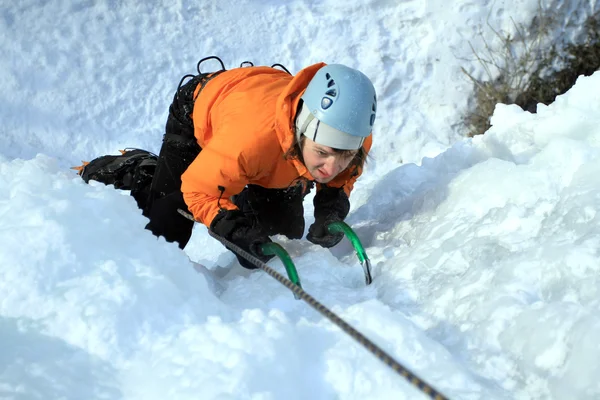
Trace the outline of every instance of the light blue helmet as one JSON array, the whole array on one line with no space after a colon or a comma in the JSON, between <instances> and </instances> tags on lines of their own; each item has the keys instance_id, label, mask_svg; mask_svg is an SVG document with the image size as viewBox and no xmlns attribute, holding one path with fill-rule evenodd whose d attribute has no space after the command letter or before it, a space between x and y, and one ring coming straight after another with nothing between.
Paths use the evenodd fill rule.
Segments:
<instances>
[{"instance_id":1,"label":"light blue helmet","mask_svg":"<svg viewBox=\"0 0 600 400\"><path fill-rule=\"evenodd\" d=\"M341 64L330 64L319 69L309 83L305 92L301 97L303 101L302 107L298 111L296 122L296 134L299 141L302 134L317 143L337 149L346 150L355 150L361 147L366 137L371 134L376 114L376 93L373 85L369 78L361 72Z\"/></svg>"}]
</instances>

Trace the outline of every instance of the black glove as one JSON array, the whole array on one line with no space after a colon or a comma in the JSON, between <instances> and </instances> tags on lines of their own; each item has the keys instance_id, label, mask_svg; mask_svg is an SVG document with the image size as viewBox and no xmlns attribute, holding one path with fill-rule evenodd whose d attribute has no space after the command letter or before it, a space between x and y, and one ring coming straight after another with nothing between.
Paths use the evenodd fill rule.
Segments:
<instances>
[{"instance_id":1,"label":"black glove","mask_svg":"<svg viewBox=\"0 0 600 400\"><path fill-rule=\"evenodd\" d=\"M271 240L254 221L239 210L221 210L211 223L210 230L241 248L264 262L269 261L273 256L263 255L260 249L262 244L271 242ZM256 269L257 267L241 256L236 253L236 256L242 266L248 269Z\"/></svg>"},{"instance_id":2,"label":"black glove","mask_svg":"<svg viewBox=\"0 0 600 400\"><path fill-rule=\"evenodd\" d=\"M301 184L285 189L269 189L256 185L250 185L232 199L237 207L245 213L253 215L264 232L268 235L282 234L286 236L290 239L299 239L303 237L305 227L303 203L304 196L310 191L310 186L304 193L305 187Z\"/></svg>"},{"instance_id":3,"label":"black glove","mask_svg":"<svg viewBox=\"0 0 600 400\"><path fill-rule=\"evenodd\" d=\"M344 236L343 232L330 233L327 228L330 223L344 220L348 213L350 208L349 200L342 188L332 188L324 186L316 193L313 203L315 208L314 213L315 221L309 228L307 239L311 242L326 248L332 247L338 244Z\"/></svg>"}]
</instances>

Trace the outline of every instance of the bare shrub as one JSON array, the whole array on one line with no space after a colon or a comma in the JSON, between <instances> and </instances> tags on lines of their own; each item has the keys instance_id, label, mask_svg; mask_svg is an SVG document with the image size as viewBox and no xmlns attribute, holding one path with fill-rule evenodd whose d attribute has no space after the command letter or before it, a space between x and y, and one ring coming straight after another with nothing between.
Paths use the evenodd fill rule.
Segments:
<instances>
[{"instance_id":1,"label":"bare shrub","mask_svg":"<svg viewBox=\"0 0 600 400\"><path fill-rule=\"evenodd\" d=\"M483 54L478 53L470 43L475 59L485 70L485 78L479 79L472 76L465 68L461 68L463 73L473 82L474 88L473 104L463 120L470 136L484 133L490 126L489 120L497 103L516 104L525 110L535 112L538 103L549 104L559 95L570 89L579 75L590 75L600 68L600 19L597 13L587 18L582 43L560 43L556 41L548 43L548 33L556 26L555 19L549 12L545 12L540 6L540 11L527 28L513 22L515 33L512 35L497 31L488 23L488 27L502 44L498 49L494 48L484 39L484 49Z\"/></svg>"}]
</instances>

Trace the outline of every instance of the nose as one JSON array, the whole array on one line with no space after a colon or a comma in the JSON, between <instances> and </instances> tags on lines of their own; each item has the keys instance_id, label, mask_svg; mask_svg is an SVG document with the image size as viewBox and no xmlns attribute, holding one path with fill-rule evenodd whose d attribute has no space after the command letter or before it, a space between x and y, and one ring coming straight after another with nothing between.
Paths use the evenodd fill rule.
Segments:
<instances>
[{"instance_id":1,"label":"nose","mask_svg":"<svg viewBox=\"0 0 600 400\"><path fill-rule=\"evenodd\" d=\"M341 170L341 166L342 162L341 163L340 157L333 156L329 156L326 160L322 168L328 175L333 176L337 175Z\"/></svg>"}]
</instances>

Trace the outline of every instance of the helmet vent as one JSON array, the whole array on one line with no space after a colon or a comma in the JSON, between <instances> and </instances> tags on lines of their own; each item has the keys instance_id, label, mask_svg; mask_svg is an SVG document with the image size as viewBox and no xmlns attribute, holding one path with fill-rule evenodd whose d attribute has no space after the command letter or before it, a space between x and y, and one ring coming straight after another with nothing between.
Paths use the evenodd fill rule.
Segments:
<instances>
[{"instance_id":1,"label":"helmet vent","mask_svg":"<svg viewBox=\"0 0 600 400\"><path fill-rule=\"evenodd\" d=\"M334 97L338 94L337 93L336 89L331 89L326 92L326 95Z\"/></svg>"},{"instance_id":2,"label":"helmet vent","mask_svg":"<svg viewBox=\"0 0 600 400\"><path fill-rule=\"evenodd\" d=\"M328 109L333 103L333 102L330 98L326 97L323 97L321 101L321 108L324 110Z\"/></svg>"},{"instance_id":3,"label":"helmet vent","mask_svg":"<svg viewBox=\"0 0 600 400\"><path fill-rule=\"evenodd\" d=\"M327 80L331 79L331 77L329 73L326 73L326 78Z\"/></svg>"},{"instance_id":4,"label":"helmet vent","mask_svg":"<svg viewBox=\"0 0 600 400\"><path fill-rule=\"evenodd\" d=\"M372 113L370 119L370 126L372 127L374 123L376 115L376 106L377 100L375 95L374 95L372 107Z\"/></svg>"},{"instance_id":5,"label":"helmet vent","mask_svg":"<svg viewBox=\"0 0 600 400\"><path fill-rule=\"evenodd\" d=\"M335 81L332 79L331 78L328 82L328 83L327 87L329 88L335 85Z\"/></svg>"}]
</instances>

